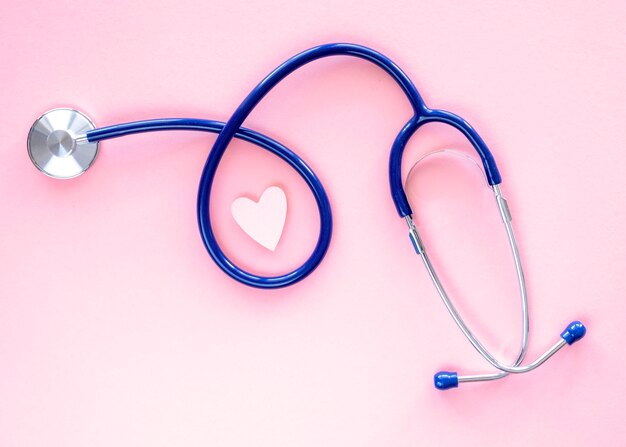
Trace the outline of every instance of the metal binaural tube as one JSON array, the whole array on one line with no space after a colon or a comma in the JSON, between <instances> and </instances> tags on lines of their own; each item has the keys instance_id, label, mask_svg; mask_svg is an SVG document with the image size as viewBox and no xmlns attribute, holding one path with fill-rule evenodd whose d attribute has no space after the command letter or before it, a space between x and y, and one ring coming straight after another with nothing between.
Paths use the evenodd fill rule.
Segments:
<instances>
[{"instance_id":1,"label":"metal binaural tube","mask_svg":"<svg viewBox=\"0 0 626 447\"><path fill-rule=\"evenodd\" d=\"M523 373L531 371L541 365L567 344L571 344L584 336L586 329L580 322L572 323L557 342L544 353L532 362L526 365L521 365L527 351L529 334L529 324L527 290L520 257L511 222L511 217L507 202L502 195L498 185L493 185L492 187L502 220L504 224L515 265L519 288L522 312L522 334L520 350L515 362L510 366L498 360L486 349L469 328L451 301L431 262L411 216L406 216L405 219L409 228L409 233L416 251L421 257L428 273L437 291L453 319L462 332L474 347L491 365L500 370L500 372L469 375L458 375L454 372L441 371L435 375L435 386L440 389L447 389L453 387L457 387L459 383L497 380L506 376L510 373Z\"/></svg>"}]
</instances>

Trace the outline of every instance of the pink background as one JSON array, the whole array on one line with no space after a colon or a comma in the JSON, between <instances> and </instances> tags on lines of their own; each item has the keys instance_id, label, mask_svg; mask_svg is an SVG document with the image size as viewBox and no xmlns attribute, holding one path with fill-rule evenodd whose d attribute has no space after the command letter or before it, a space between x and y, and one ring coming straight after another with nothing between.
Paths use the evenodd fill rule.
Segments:
<instances>
[{"instance_id":1,"label":"pink background","mask_svg":"<svg viewBox=\"0 0 626 447\"><path fill-rule=\"evenodd\" d=\"M625 315L626 81L626 8L621 1L590 2L568 1L517 5L498 2L268 1L55 1L3 2L0 8L0 156L0 446L254 446L579 445L623 445L626 441L623 329ZM388 55L411 76L429 105L459 113L477 128L497 157L514 218L528 281L531 312L530 360L552 344L568 321L579 318L588 324L588 336L533 373L487 384L470 384L443 394L432 387L432 373L443 368L468 373L491 371L453 324L408 241L404 224L396 215L387 187L387 159L392 140L411 113L407 102L390 77L363 61L343 58L322 61L297 72L270 94L245 124L290 146L315 169L329 192L335 219L334 237L325 261L306 281L285 290L263 291L241 286L221 272L206 253L197 232L195 206L199 174L215 136L190 133L152 134L105 142L93 170L72 181L54 181L35 171L26 153L26 136L33 119L50 108L73 105L102 125L153 117L186 116L225 120L257 82L284 59L308 47L330 41L351 41L371 46ZM496 210L476 171L460 158L431 158L409 180L409 190L426 243L455 301L487 344L500 358L513 359L519 342L519 306L512 265ZM313 247L318 226L314 201L297 175L272 156L243 143L235 143L224 158L214 196L215 228L224 247L242 266L269 274L298 266ZM251 242L229 215L231 200L241 195L256 197L271 183L284 187L290 204L285 231L275 255ZM452 130L433 125L412 139L404 162L405 174L422 153L448 147L467 150L467 144Z\"/></svg>"}]
</instances>

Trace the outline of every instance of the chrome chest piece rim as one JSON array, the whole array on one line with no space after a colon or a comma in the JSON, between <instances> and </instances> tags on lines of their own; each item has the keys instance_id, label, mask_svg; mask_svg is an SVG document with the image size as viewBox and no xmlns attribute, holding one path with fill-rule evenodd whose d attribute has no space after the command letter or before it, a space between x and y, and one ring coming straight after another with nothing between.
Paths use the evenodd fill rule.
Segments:
<instances>
[{"instance_id":1,"label":"chrome chest piece rim","mask_svg":"<svg viewBox=\"0 0 626 447\"><path fill-rule=\"evenodd\" d=\"M34 122L29 132L27 146L30 159L38 170L51 177L58 179L69 179L79 176L91 166L97 157L99 145L96 141L92 143L84 140L77 141L78 136L84 136L87 131L95 129L94 123L85 115L79 111L67 108L58 108L46 112Z\"/></svg>"}]
</instances>

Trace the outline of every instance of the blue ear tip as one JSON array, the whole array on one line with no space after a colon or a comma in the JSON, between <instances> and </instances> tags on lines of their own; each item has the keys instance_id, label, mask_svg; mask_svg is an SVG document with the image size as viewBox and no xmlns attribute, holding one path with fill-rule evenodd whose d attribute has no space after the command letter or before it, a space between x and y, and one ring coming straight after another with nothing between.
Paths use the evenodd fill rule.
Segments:
<instances>
[{"instance_id":1,"label":"blue ear tip","mask_svg":"<svg viewBox=\"0 0 626 447\"><path fill-rule=\"evenodd\" d=\"M562 332L561 337L566 341L568 345L570 345L576 342L585 336L586 332L586 328L583 323L579 321L575 321L570 323L566 329Z\"/></svg>"},{"instance_id":2,"label":"blue ear tip","mask_svg":"<svg viewBox=\"0 0 626 447\"><path fill-rule=\"evenodd\" d=\"M456 372L440 371L434 375L434 383L435 387L439 390L446 390L450 388L454 388L458 387L458 376Z\"/></svg>"}]
</instances>

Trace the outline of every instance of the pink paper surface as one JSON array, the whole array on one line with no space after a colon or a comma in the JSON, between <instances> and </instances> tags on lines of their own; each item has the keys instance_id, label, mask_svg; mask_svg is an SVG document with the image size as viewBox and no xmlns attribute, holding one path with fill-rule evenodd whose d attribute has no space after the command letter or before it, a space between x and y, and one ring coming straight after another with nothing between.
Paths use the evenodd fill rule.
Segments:
<instances>
[{"instance_id":1,"label":"pink paper surface","mask_svg":"<svg viewBox=\"0 0 626 447\"><path fill-rule=\"evenodd\" d=\"M623 328L625 318L626 78L626 6L622 1L508 3L504 2L262 1L56 1L3 2L0 6L0 156L0 446L231 446L622 445L626 442ZM310 277L293 287L275 291L256 290L232 281L209 258L198 235L195 210L198 178L215 136L191 133L150 134L103 142L98 160L87 174L70 181L54 181L35 170L26 154L26 135L34 119L48 109L66 105L82 110L100 125L157 117L193 117L226 120L254 85L285 59L310 46L331 41L349 41L373 47L394 59L413 79L428 105L461 114L478 130L496 156L513 216L528 282L531 323L529 360L546 350L570 320L581 319L588 325L588 336L532 373L486 384L469 384L445 393L434 390L431 375L442 368L467 373L492 371L454 326L408 240L404 222L397 216L388 192L387 167L390 145L410 114L409 105L392 79L366 61L344 58L320 61L293 74L262 102L245 124L279 140L304 158L323 181L333 206L334 236L326 259ZM513 361L519 344L519 304L513 267L495 206L477 171L464 159L427 159L408 180L408 189L425 242L455 302L498 357ZM226 252L241 266L267 275L297 267L314 247L319 225L314 201L303 181L279 159L238 141L226 153L213 193L214 228ZM288 212L284 233L274 254L251 241L232 219L230 205L237 196L257 197L269 185L279 185L287 194ZM442 126L430 126L411 139L404 161L405 176L418 157L432 150L452 147L472 154L459 134Z\"/></svg>"}]
</instances>

